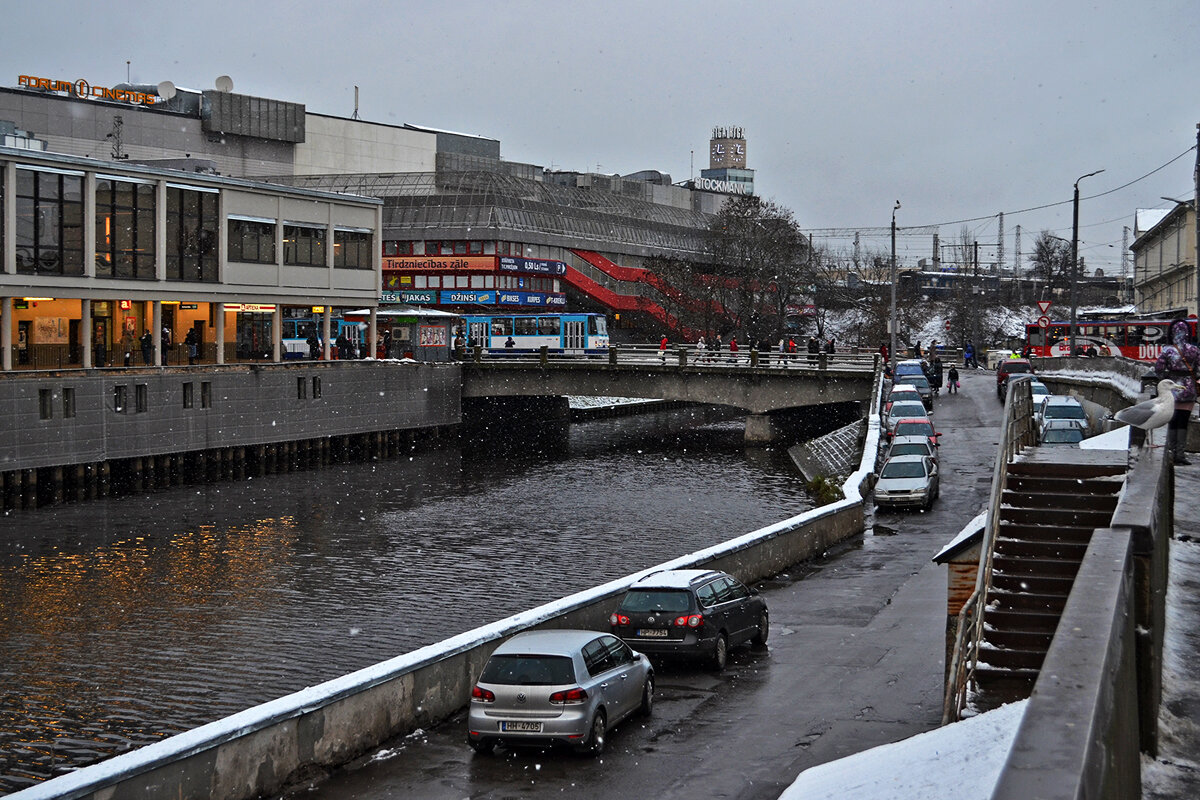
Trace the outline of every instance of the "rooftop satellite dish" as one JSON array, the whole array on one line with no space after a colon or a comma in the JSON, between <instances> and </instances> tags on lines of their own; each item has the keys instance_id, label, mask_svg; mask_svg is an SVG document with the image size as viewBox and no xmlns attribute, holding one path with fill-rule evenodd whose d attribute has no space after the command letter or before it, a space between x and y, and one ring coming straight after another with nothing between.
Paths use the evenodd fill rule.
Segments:
<instances>
[{"instance_id":1,"label":"rooftop satellite dish","mask_svg":"<svg viewBox=\"0 0 1200 800\"><path fill-rule=\"evenodd\" d=\"M225 93L230 93L233 89L233 83L232 78L226 75L223 75L216 78L215 85L216 90Z\"/></svg>"},{"instance_id":2,"label":"rooftop satellite dish","mask_svg":"<svg viewBox=\"0 0 1200 800\"><path fill-rule=\"evenodd\" d=\"M173 82L168 80L164 80L157 85L157 92L159 97L165 101L172 99L177 93L177 89Z\"/></svg>"}]
</instances>

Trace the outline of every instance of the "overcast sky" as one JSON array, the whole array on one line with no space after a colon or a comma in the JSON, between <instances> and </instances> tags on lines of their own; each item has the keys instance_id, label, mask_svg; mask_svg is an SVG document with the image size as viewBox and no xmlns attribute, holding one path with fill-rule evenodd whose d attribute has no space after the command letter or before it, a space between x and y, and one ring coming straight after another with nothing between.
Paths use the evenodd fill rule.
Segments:
<instances>
[{"instance_id":1,"label":"overcast sky","mask_svg":"<svg viewBox=\"0 0 1200 800\"><path fill-rule=\"evenodd\" d=\"M714 126L743 126L758 193L791 209L802 226L834 248L849 248L853 230L863 230L863 247L886 251L893 204L901 200L899 250L907 264L931 255L934 225L944 244L959 240L965 223L989 260L995 258L998 213L1005 212L1005 263L1013 263L1015 226L1021 225L1024 254L1042 229L1070 239L1072 183L1085 172L1106 171L1081 182L1080 251L1091 269L1120 270L1123 227L1132 227L1135 208L1170 206L1160 196L1192 198L1199 105L1200 25L1196 0L1021 0L1014 2L681 2L355 2L224 2L60 2L5 3L4 85L16 86L19 73L111 85L130 75L134 81L207 89L227 73L237 92L303 103L312 112L350 117L359 85L361 119L393 124L409 123L498 138L503 158L562 169L624 174L656 168L681 181L707 167L708 140Z\"/></svg>"}]
</instances>

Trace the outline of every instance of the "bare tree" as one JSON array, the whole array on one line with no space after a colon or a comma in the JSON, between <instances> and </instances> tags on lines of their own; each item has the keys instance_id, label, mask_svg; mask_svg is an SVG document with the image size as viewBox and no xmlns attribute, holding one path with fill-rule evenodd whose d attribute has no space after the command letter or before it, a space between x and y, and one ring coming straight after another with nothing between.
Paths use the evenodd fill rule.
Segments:
<instances>
[{"instance_id":1,"label":"bare tree","mask_svg":"<svg viewBox=\"0 0 1200 800\"><path fill-rule=\"evenodd\" d=\"M1069 242L1053 235L1047 230L1043 230L1035 241L1032 255L1030 272L1038 279L1044 282L1052 288L1061 289L1069 286L1071 274L1071 250Z\"/></svg>"}]
</instances>

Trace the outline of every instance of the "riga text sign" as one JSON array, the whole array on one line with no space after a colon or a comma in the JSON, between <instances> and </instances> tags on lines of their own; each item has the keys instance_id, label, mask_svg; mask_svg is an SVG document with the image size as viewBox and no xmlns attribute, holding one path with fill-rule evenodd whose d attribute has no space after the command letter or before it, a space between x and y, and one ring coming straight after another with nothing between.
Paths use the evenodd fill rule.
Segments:
<instances>
[{"instance_id":1,"label":"riga text sign","mask_svg":"<svg viewBox=\"0 0 1200 800\"><path fill-rule=\"evenodd\" d=\"M162 100L159 96L138 91L118 89L91 85L87 80L66 81L27 75L20 75L17 80L20 86L35 90L65 93L82 98L91 98L142 105L154 105Z\"/></svg>"}]
</instances>

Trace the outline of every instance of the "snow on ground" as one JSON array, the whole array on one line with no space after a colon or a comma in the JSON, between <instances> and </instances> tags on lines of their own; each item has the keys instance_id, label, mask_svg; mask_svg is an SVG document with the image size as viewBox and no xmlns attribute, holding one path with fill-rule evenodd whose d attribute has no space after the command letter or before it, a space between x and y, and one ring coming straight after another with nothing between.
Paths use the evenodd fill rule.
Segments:
<instances>
[{"instance_id":1,"label":"snow on ground","mask_svg":"<svg viewBox=\"0 0 1200 800\"><path fill-rule=\"evenodd\" d=\"M860 800L985 800L990 797L1010 749L1028 702L1021 701L901 741L881 746L805 770L781 796L780 800L840 800L851 797Z\"/></svg>"}]
</instances>

